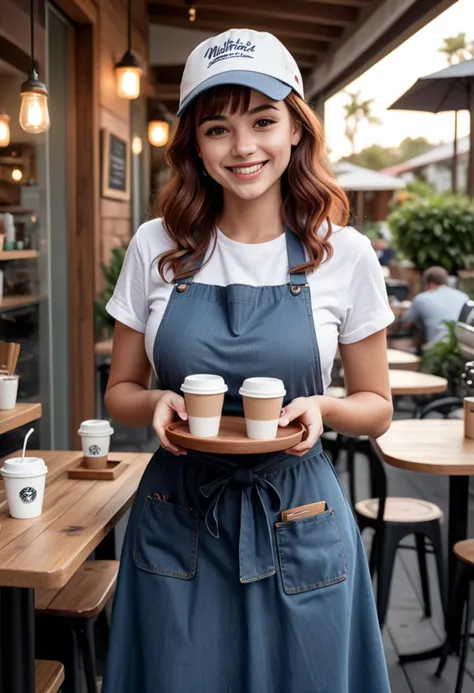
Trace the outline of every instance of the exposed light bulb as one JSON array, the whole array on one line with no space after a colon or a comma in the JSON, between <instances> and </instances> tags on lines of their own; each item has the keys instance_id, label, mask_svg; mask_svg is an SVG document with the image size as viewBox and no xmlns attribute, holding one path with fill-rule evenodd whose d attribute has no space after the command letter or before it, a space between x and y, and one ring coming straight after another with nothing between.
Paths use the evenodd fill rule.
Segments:
<instances>
[{"instance_id":1,"label":"exposed light bulb","mask_svg":"<svg viewBox=\"0 0 474 693\"><path fill-rule=\"evenodd\" d=\"M47 94L36 92L38 91L28 91L24 90L21 95L22 98L21 103L19 119L20 125L24 131L34 134L38 134L47 131L50 126L50 120L48 106Z\"/></svg>"},{"instance_id":2,"label":"exposed light bulb","mask_svg":"<svg viewBox=\"0 0 474 693\"><path fill-rule=\"evenodd\" d=\"M10 124L9 126L10 117L4 111L0 110L0 147L5 147L9 145L10 141Z\"/></svg>"},{"instance_id":3,"label":"exposed light bulb","mask_svg":"<svg viewBox=\"0 0 474 693\"><path fill-rule=\"evenodd\" d=\"M140 87L141 69L137 67L128 66L130 67L116 67L117 87L117 93L119 97L131 100L139 97L140 93Z\"/></svg>"},{"instance_id":4,"label":"exposed light bulb","mask_svg":"<svg viewBox=\"0 0 474 693\"><path fill-rule=\"evenodd\" d=\"M12 179L16 182L20 182L21 181L23 177L23 173L22 172L19 168L15 168L14 170L13 168L11 175Z\"/></svg>"},{"instance_id":5,"label":"exposed light bulb","mask_svg":"<svg viewBox=\"0 0 474 693\"><path fill-rule=\"evenodd\" d=\"M194 7L190 7L188 11L188 17L190 22L194 22L196 18L196 10Z\"/></svg>"},{"instance_id":6,"label":"exposed light bulb","mask_svg":"<svg viewBox=\"0 0 474 693\"><path fill-rule=\"evenodd\" d=\"M137 155L141 154L141 153L143 149L143 143L141 137L135 135L132 140L132 150L133 154Z\"/></svg>"},{"instance_id":7,"label":"exposed light bulb","mask_svg":"<svg viewBox=\"0 0 474 693\"><path fill-rule=\"evenodd\" d=\"M166 145L168 141L169 137L169 133L170 127L168 122L164 121L151 121L148 126L148 138L150 143L154 146L160 147Z\"/></svg>"}]
</instances>

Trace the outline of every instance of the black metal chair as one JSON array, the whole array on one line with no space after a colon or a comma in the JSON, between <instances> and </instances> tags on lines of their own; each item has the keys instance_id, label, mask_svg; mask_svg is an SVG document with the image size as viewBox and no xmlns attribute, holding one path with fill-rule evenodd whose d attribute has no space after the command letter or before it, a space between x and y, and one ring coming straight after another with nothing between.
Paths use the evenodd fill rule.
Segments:
<instances>
[{"instance_id":1,"label":"black metal chair","mask_svg":"<svg viewBox=\"0 0 474 693\"><path fill-rule=\"evenodd\" d=\"M376 602L380 628L384 625L388 607L395 558L399 549L415 549L418 557L425 616L430 617L432 613L426 558L426 553L433 553L436 561L441 599L444 607L446 593L445 584L445 570L441 531L442 512L438 506L420 499L391 497L387 495L387 480L384 464L368 438L347 439L346 444L351 472L349 485L355 514L361 533L369 527L374 530L369 560L370 576L377 577ZM363 454L369 461L371 498L356 502L356 476L354 472L355 456L357 452ZM402 544L403 539L411 534L415 535L415 547ZM427 545L427 540L431 543L431 549Z\"/></svg>"},{"instance_id":2,"label":"black metal chair","mask_svg":"<svg viewBox=\"0 0 474 693\"><path fill-rule=\"evenodd\" d=\"M454 591L450 600L447 624L447 640L435 676L440 677L443 671L450 653L459 649L459 634L462 633L460 645L460 656L455 693L462 693L463 684L470 639L474 634L470 633L471 624L474 619L474 539L458 542L453 549L458 561Z\"/></svg>"}]
</instances>

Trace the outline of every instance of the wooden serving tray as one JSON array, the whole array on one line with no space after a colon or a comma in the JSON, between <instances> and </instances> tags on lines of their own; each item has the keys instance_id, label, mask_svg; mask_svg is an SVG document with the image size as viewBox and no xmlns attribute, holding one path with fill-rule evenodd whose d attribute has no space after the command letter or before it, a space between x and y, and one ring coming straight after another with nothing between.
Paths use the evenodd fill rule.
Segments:
<instances>
[{"instance_id":1,"label":"wooden serving tray","mask_svg":"<svg viewBox=\"0 0 474 693\"><path fill-rule=\"evenodd\" d=\"M127 466L127 464L123 461L121 456L109 455L108 458L107 467L103 469L90 469L85 466L84 458L81 458L80 463L68 470L68 477L74 479L101 480L115 480L124 471Z\"/></svg>"},{"instance_id":2,"label":"wooden serving tray","mask_svg":"<svg viewBox=\"0 0 474 693\"><path fill-rule=\"evenodd\" d=\"M293 422L284 428L278 428L276 439L256 440L247 437L245 419L240 417L222 417L218 436L211 438L203 438L192 436L187 422L177 421L167 425L165 429L167 435L171 442L186 449L209 453L230 454L258 454L285 450L296 446L302 439L306 428L299 422Z\"/></svg>"}]
</instances>

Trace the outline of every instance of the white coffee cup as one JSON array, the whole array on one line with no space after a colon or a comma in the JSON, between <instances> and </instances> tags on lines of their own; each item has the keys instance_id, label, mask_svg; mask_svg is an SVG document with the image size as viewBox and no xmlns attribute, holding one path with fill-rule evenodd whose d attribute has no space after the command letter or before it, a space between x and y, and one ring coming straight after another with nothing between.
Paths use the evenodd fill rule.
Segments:
<instances>
[{"instance_id":1,"label":"white coffee cup","mask_svg":"<svg viewBox=\"0 0 474 693\"><path fill-rule=\"evenodd\" d=\"M110 442L111 436L114 432L108 421L104 420L93 419L82 422L78 431L81 438L82 449L84 456L86 468L95 469L100 469L107 467L107 459L110 447Z\"/></svg>"},{"instance_id":2,"label":"white coffee cup","mask_svg":"<svg viewBox=\"0 0 474 693\"><path fill-rule=\"evenodd\" d=\"M213 437L218 436L224 400L224 395L228 388L221 376L209 374L194 374L186 377L181 387L185 399L189 428L192 435L198 437Z\"/></svg>"},{"instance_id":3,"label":"white coffee cup","mask_svg":"<svg viewBox=\"0 0 474 693\"><path fill-rule=\"evenodd\" d=\"M252 439L273 439L277 436L278 424L283 402L283 398L286 393L283 381L275 378L259 377L245 379L239 392L243 399L244 412L246 423L247 436Z\"/></svg>"},{"instance_id":4,"label":"white coffee cup","mask_svg":"<svg viewBox=\"0 0 474 693\"><path fill-rule=\"evenodd\" d=\"M16 404L18 391L19 379L19 375L0 375L0 410L9 410L14 408Z\"/></svg>"},{"instance_id":5,"label":"white coffee cup","mask_svg":"<svg viewBox=\"0 0 474 693\"><path fill-rule=\"evenodd\" d=\"M35 457L5 459L4 465L0 471L3 477L9 512L13 518L24 519L36 517L40 515L42 511L46 475L48 470L43 459Z\"/></svg>"}]
</instances>

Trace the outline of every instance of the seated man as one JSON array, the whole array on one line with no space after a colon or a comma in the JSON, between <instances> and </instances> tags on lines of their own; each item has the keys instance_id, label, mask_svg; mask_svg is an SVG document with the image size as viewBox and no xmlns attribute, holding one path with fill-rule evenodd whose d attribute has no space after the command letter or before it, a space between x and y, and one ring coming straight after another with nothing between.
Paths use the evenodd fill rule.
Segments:
<instances>
[{"instance_id":1,"label":"seated man","mask_svg":"<svg viewBox=\"0 0 474 693\"><path fill-rule=\"evenodd\" d=\"M443 321L457 321L461 310L470 297L465 293L447 286L448 273L444 268L436 266L426 269L423 275L423 285L425 290L413 298L411 307L401 319L402 323L407 326L416 324L423 329L426 342L425 347L430 345L447 336L449 331Z\"/></svg>"}]
</instances>

